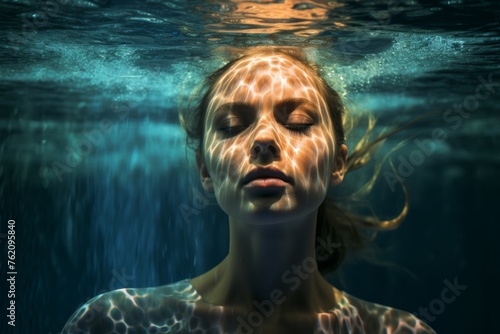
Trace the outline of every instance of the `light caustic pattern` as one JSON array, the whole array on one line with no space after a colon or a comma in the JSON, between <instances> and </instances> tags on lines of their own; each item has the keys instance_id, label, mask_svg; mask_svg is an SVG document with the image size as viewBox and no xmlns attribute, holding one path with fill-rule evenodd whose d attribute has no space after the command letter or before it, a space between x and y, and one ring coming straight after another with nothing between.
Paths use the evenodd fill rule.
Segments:
<instances>
[{"instance_id":1,"label":"light caustic pattern","mask_svg":"<svg viewBox=\"0 0 500 334\"><path fill-rule=\"evenodd\" d=\"M221 208L231 217L252 217L252 213L258 213L260 209L273 212L280 212L280 218L286 219L285 211L292 215L297 214L298 202L303 207L317 208L325 197L330 181L330 176L335 166L335 154L334 131L325 101L320 92L319 84L313 71L284 55L261 55L244 58L230 68L216 83L212 92L205 119L205 134L203 146L204 160L209 177L204 184L205 188L214 192ZM289 181L280 191L269 192L264 197L260 191L257 196L248 186L245 192L241 190L243 177L255 169L269 167L277 169L286 175ZM277 223L278 216L266 215ZM257 220L262 223L262 216Z\"/></svg>"},{"instance_id":2,"label":"light caustic pattern","mask_svg":"<svg viewBox=\"0 0 500 334\"><path fill-rule=\"evenodd\" d=\"M160 287L137 289L120 289L97 296L81 307L68 322L62 332L64 334L143 333L189 333L238 334L263 333L277 334L277 331L267 331L257 323L259 317L236 312L231 308L205 303L199 293L194 289L189 280L185 279L176 283ZM284 329L282 333L318 333L342 334L353 333L386 333L401 334L434 333L431 329L412 315L406 312L363 301L340 291L331 291L338 296L338 304L328 312L323 312L301 321L301 323L288 330Z\"/></svg>"},{"instance_id":3,"label":"light caustic pattern","mask_svg":"<svg viewBox=\"0 0 500 334\"><path fill-rule=\"evenodd\" d=\"M215 84L210 96L204 123L204 138L200 163L201 178L204 188L214 192L221 208L228 214L233 225L247 224L266 224L297 220L306 212L316 210L325 198L328 186L338 184L341 180L335 173L337 160L334 130L318 79L311 69L284 55L271 54L243 58L232 66ZM250 310L240 306L211 304L198 293L189 279L168 285L154 288L116 290L93 298L79 309L68 322L62 333L272 333L434 333L426 325L409 313L357 299L332 287L329 298L335 302L320 312L287 315L286 319L271 320L274 307L271 301L254 301L261 306L266 302L267 307ZM246 175L257 168L271 166L287 175L287 182L271 189L250 189L245 186Z\"/></svg>"}]
</instances>

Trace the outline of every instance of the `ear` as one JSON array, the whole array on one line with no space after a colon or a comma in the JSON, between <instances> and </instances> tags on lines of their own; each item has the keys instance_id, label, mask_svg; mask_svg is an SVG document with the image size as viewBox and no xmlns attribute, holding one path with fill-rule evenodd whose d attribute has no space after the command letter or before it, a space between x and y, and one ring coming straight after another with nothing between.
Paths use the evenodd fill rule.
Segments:
<instances>
[{"instance_id":1,"label":"ear","mask_svg":"<svg viewBox=\"0 0 500 334\"><path fill-rule=\"evenodd\" d=\"M335 168L333 172L332 173L330 180L330 184L331 186L335 186L339 185L343 181L346 169L347 160L348 154L348 150L346 145L342 143L339 147L339 151L337 153L335 160Z\"/></svg>"},{"instance_id":2,"label":"ear","mask_svg":"<svg viewBox=\"0 0 500 334\"><path fill-rule=\"evenodd\" d=\"M199 172L202 185L206 192L213 192L213 186L211 178L204 161L199 150L197 150L196 153L196 159L197 167Z\"/></svg>"}]
</instances>

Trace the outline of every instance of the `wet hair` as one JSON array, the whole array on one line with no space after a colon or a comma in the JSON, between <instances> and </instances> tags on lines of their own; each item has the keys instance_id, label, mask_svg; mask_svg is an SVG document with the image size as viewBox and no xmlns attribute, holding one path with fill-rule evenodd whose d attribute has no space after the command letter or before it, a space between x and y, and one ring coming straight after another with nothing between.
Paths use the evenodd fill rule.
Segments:
<instances>
[{"instance_id":1,"label":"wet hair","mask_svg":"<svg viewBox=\"0 0 500 334\"><path fill-rule=\"evenodd\" d=\"M203 154L199 151L203 148L205 115L212 97L213 90L219 79L234 66L244 59L258 55L280 55L290 58L299 63L312 75L321 94L326 101L330 118L333 124L335 144L337 148L346 141L346 132L359 124L360 119L349 118L344 104L340 96L323 78L318 67L309 61L302 50L295 48L284 48L266 47L253 49L236 58L211 74L205 79L200 92L194 93L198 101L194 108L181 108L179 116L181 125L186 132L186 146L194 150L198 158L203 159ZM327 256L323 252L321 257L317 256L317 265L321 273L325 274L338 268L344 260L348 250L361 250L373 240L377 230L384 230L396 228L403 220L407 214L409 201L406 189L401 182L406 198L404 207L398 216L391 220L382 221L372 216L362 216L345 207L340 207L337 202L327 196L318 209L316 232L316 249L321 249L322 245L327 241L336 246L335 251ZM367 129L353 151L349 154L345 167L345 173L356 170L365 165L370 161L375 152L384 141L388 137L417 121L420 117L374 139L370 140L375 126L375 120L373 116L367 115ZM357 191L356 195L366 194L372 187L380 171L378 166L369 181Z\"/></svg>"}]
</instances>

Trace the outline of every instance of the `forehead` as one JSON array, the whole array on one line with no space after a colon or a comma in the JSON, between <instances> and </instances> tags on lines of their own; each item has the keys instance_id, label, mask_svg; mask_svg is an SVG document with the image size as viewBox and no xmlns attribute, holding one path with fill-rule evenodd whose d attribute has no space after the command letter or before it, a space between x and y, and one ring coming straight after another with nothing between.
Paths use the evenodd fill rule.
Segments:
<instances>
[{"instance_id":1,"label":"forehead","mask_svg":"<svg viewBox=\"0 0 500 334\"><path fill-rule=\"evenodd\" d=\"M314 72L299 61L287 56L281 55L266 55L264 56L254 56L246 58L238 62L234 65L225 73L221 77L215 84L212 96L214 100L241 99L251 99L270 96L274 99L281 99L285 97L304 97L313 100L317 100L319 94L316 74Z\"/></svg>"}]
</instances>

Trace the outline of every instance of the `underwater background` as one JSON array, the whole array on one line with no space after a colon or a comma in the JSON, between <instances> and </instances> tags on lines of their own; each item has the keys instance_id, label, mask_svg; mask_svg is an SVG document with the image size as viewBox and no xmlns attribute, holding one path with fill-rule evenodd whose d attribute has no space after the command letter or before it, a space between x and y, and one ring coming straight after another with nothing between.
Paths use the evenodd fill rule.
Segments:
<instances>
[{"instance_id":1,"label":"underwater background","mask_svg":"<svg viewBox=\"0 0 500 334\"><path fill-rule=\"evenodd\" d=\"M376 242L381 251L377 263L352 259L328 279L337 287L357 297L414 313L440 333L498 333L500 262L500 222L498 211L500 200L500 4L496 1L449 0L445 1L210 1L0 0L0 195L1 333L58 333L76 308L97 294L119 288L165 285L206 272L224 258L228 249L227 217L217 206L213 196L204 192L195 171L191 151L187 151L178 117L179 108L187 107L191 93L206 75L224 64L240 48L262 45L297 46L306 50L321 67L325 79L343 96L352 114L370 111L378 118L378 128L394 127L433 110L437 113L389 139L377 155L379 161L406 138L406 145L391 154L393 165L410 194L409 214L399 229L379 233ZM369 198L378 217L389 219L401 212L405 197L387 162ZM354 189L371 171L370 166L346 177L346 190ZM15 231L15 256L9 264L8 231ZM15 299L15 327L8 325L8 306ZM348 137L347 144L353 148L362 128ZM14 287L15 297L7 296Z\"/></svg>"}]
</instances>

